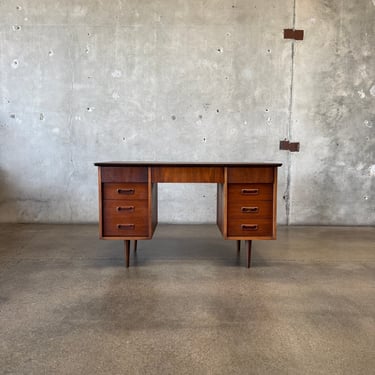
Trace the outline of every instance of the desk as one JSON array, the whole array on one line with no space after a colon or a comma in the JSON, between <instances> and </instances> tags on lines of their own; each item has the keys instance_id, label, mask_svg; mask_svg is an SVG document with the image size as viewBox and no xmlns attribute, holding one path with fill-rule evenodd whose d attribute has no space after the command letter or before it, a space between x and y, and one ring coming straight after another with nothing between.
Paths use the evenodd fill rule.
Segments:
<instances>
[{"instance_id":1,"label":"desk","mask_svg":"<svg viewBox=\"0 0 375 375\"><path fill-rule=\"evenodd\" d=\"M157 225L158 215L157 183L217 183L217 224L224 238L237 241L237 251L240 251L241 240L245 240L247 249L247 268L251 263L251 250L252 240L276 240L277 170L281 163L172 163L150 162L97 162L98 172L99 202L99 234L101 239L124 240L126 267L129 267L130 249L130 241L134 239L134 250L137 250L137 240L151 239Z\"/></svg>"}]
</instances>

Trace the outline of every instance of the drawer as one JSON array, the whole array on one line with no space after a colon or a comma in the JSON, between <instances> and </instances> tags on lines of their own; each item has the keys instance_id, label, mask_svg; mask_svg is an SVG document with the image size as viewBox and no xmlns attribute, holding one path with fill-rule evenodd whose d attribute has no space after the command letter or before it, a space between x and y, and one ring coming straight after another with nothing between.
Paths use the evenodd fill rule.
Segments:
<instances>
[{"instance_id":1,"label":"drawer","mask_svg":"<svg viewBox=\"0 0 375 375\"><path fill-rule=\"evenodd\" d=\"M241 202L237 201L228 205L228 218L247 220L260 219L272 219L273 215L273 201L259 201Z\"/></svg>"},{"instance_id":2,"label":"drawer","mask_svg":"<svg viewBox=\"0 0 375 375\"><path fill-rule=\"evenodd\" d=\"M148 236L148 223L147 210L145 210L145 214L141 214L142 208L138 210L136 206L134 213L113 213L112 209L105 207L103 217L103 236L131 237L140 236Z\"/></svg>"},{"instance_id":3,"label":"drawer","mask_svg":"<svg viewBox=\"0 0 375 375\"><path fill-rule=\"evenodd\" d=\"M143 183L104 183L102 190L103 198L104 200L108 199L121 200L131 200L148 199L148 185Z\"/></svg>"},{"instance_id":4,"label":"drawer","mask_svg":"<svg viewBox=\"0 0 375 375\"><path fill-rule=\"evenodd\" d=\"M168 166L169 167L161 166L156 166L152 168L152 182L166 182L177 183L181 182L196 183L224 183L224 169L221 167L194 167L182 166L178 167Z\"/></svg>"},{"instance_id":5,"label":"drawer","mask_svg":"<svg viewBox=\"0 0 375 375\"><path fill-rule=\"evenodd\" d=\"M274 179L274 167L229 167L227 172L228 176L228 183L273 183Z\"/></svg>"},{"instance_id":6,"label":"drawer","mask_svg":"<svg viewBox=\"0 0 375 375\"><path fill-rule=\"evenodd\" d=\"M101 181L104 182L148 182L148 167L101 167Z\"/></svg>"},{"instance_id":7,"label":"drawer","mask_svg":"<svg viewBox=\"0 0 375 375\"><path fill-rule=\"evenodd\" d=\"M273 224L272 220L262 219L251 219L247 220L237 219L229 219L228 222L228 236L258 237L259 236L272 236L273 232Z\"/></svg>"},{"instance_id":8,"label":"drawer","mask_svg":"<svg viewBox=\"0 0 375 375\"><path fill-rule=\"evenodd\" d=\"M148 212L148 208L147 201L134 201L134 202L127 200L104 200L103 203L103 221L115 219L118 220L126 219L129 220L137 220L143 218L147 218Z\"/></svg>"},{"instance_id":9,"label":"drawer","mask_svg":"<svg viewBox=\"0 0 375 375\"><path fill-rule=\"evenodd\" d=\"M235 204L245 204L250 201L257 201L268 200L272 201L273 197L273 184L228 184L228 207L229 207Z\"/></svg>"}]
</instances>

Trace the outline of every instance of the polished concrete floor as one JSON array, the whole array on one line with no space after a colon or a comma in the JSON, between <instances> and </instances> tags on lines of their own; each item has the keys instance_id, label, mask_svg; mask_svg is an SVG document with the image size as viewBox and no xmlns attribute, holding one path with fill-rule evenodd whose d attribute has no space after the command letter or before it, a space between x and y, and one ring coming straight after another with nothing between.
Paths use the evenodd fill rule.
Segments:
<instances>
[{"instance_id":1,"label":"polished concrete floor","mask_svg":"<svg viewBox=\"0 0 375 375\"><path fill-rule=\"evenodd\" d=\"M245 250L237 257L234 241L223 241L215 226L160 226L153 240L139 242L137 257L132 256L130 269L124 268L122 241L98 241L97 226L91 225L1 225L0 230L0 374L226 374L375 374L375 228L295 227L279 227L277 241L254 241L252 269L245 268Z\"/></svg>"}]
</instances>

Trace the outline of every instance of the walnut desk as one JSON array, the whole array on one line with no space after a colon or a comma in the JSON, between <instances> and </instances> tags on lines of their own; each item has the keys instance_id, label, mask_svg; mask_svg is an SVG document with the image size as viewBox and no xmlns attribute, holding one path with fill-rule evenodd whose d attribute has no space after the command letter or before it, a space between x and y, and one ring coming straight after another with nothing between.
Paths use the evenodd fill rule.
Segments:
<instances>
[{"instance_id":1,"label":"walnut desk","mask_svg":"<svg viewBox=\"0 0 375 375\"><path fill-rule=\"evenodd\" d=\"M99 233L101 239L124 240L126 266L129 267L130 241L134 240L134 248L136 252L137 240L151 239L156 228L158 214L157 183L217 183L217 224L224 238L231 240L237 240L237 251L240 251L241 240L245 240L247 249L247 268L251 265L251 248L252 240L272 240L276 238L277 169L281 163L175 163L153 162L97 162L98 172L99 200Z\"/></svg>"}]
</instances>

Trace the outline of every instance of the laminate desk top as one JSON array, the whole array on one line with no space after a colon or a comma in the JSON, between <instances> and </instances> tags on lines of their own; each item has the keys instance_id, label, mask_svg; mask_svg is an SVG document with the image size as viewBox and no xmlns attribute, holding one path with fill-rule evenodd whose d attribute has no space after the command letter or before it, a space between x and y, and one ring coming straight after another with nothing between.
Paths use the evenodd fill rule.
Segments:
<instances>
[{"instance_id":1,"label":"laminate desk top","mask_svg":"<svg viewBox=\"0 0 375 375\"><path fill-rule=\"evenodd\" d=\"M105 162L97 162L93 164L96 166L117 167L128 166L168 166L195 167L193 166L202 167L250 167L268 167L280 167L283 163L271 162L180 162L173 162L169 161L165 162L157 161L109 161Z\"/></svg>"}]
</instances>

